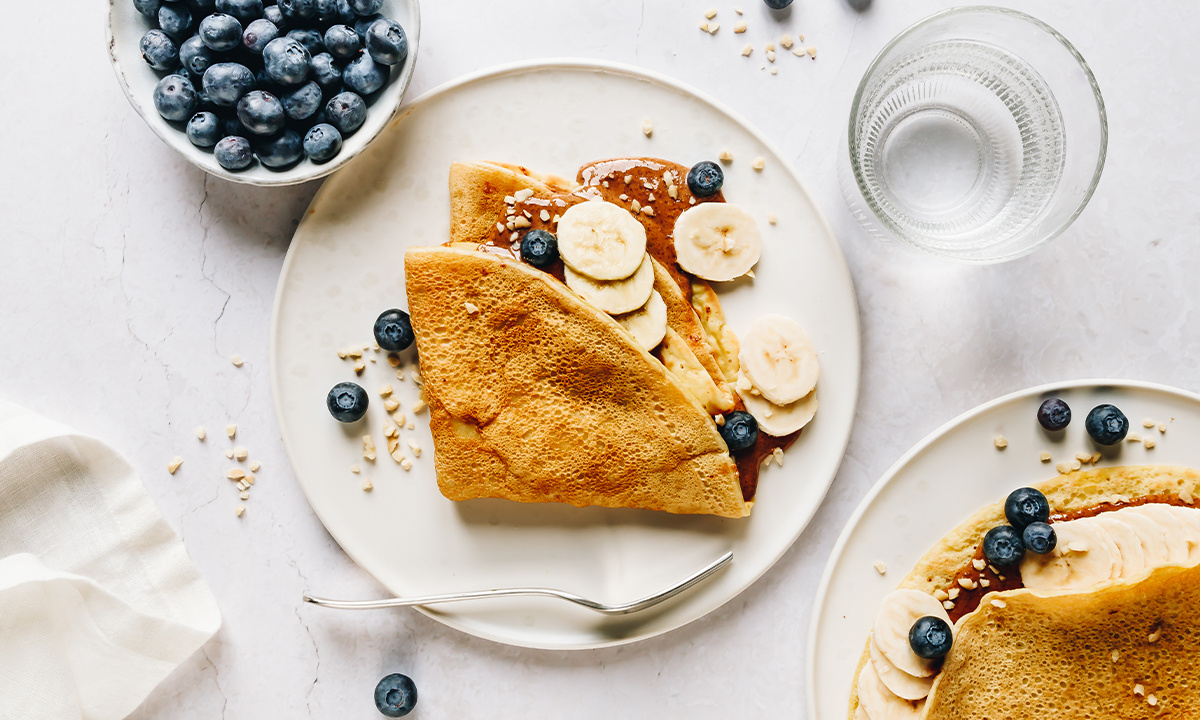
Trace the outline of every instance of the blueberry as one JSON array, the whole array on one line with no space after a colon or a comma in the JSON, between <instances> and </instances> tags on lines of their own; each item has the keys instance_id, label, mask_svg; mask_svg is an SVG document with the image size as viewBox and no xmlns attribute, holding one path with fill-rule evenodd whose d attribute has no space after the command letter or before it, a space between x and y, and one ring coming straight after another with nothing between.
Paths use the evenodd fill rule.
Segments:
<instances>
[{"instance_id":1,"label":"blueberry","mask_svg":"<svg viewBox=\"0 0 1200 720\"><path fill-rule=\"evenodd\" d=\"M261 139L256 148L256 154L263 165L271 169L284 169L294 164L303 157L303 145L301 136L290 128L276 136Z\"/></svg>"},{"instance_id":2,"label":"blueberry","mask_svg":"<svg viewBox=\"0 0 1200 720\"><path fill-rule=\"evenodd\" d=\"M692 194L698 197L709 197L719 192L723 184L723 172L719 165L710 161L702 161L693 166L688 172L687 181L688 187Z\"/></svg>"},{"instance_id":3,"label":"blueberry","mask_svg":"<svg viewBox=\"0 0 1200 720\"><path fill-rule=\"evenodd\" d=\"M236 63L225 62L212 65L203 75L203 90L214 104L225 107L234 107L242 96L254 88L256 83L254 75L246 66Z\"/></svg>"},{"instance_id":4,"label":"blueberry","mask_svg":"<svg viewBox=\"0 0 1200 720\"><path fill-rule=\"evenodd\" d=\"M311 127L305 135L303 141L303 148L306 156L315 163L323 163L329 161L339 153L342 146L342 137L336 128L326 123L319 123Z\"/></svg>"},{"instance_id":5,"label":"blueberry","mask_svg":"<svg viewBox=\"0 0 1200 720\"><path fill-rule=\"evenodd\" d=\"M185 39L190 33L193 22L192 14L186 6L178 3L174 4L165 4L160 7L158 14L159 27L170 36L177 40Z\"/></svg>"},{"instance_id":6,"label":"blueberry","mask_svg":"<svg viewBox=\"0 0 1200 720\"><path fill-rule=\"evenodd\" d=\"M316 18L317 14L317 9L316 0L278 0L277 4L282 12L285 19L294 24L302 24Z\"/></svg>"},{"instance_id":7,"label":"blueberry","mask_svg":"<svg viewBox=\"0 0 1200 720\"><path fill-rule=\"evenodd\" d=\"M220 117L222 133L222 137L231 137L229 136L241 137L244 131L235 113L232 117Z\"/></svg>"},{"instance_id":8,"label":"blueberry","mask_svg":"<svg viewBox=\"0 0 1200 720\"><path fill-rule=\"evenodd\" d=\"M356 17L349 5L348 0L316 0L318 16L322 23L326 25L342 24L349 25L355 22Z\"/></svg>"},{"instance_id":9,"label":"blueberry","mask_svg":"<svg viewBox=\"0 0 1200 720\"><path fill-rule=\"evenodd\" d=\"M203 43L212 50L219 52L229 51L237 47L241 42L243 29L241 23L233 16L221 13L215 13L206 17L200 22L199 35Z\"/></svg>"},{"instance_id":10,"label":"blueberry","mask_svg":"<svg viewBox=\"0 0 1200 720\"><path fill-rule=\"evenodd\" d=\"M248 51L257 55L261 55L266 45L280 35L280 29L270 21L263 18L259 18L249 23L242 34L242 44Z\"/></svg>"},{"instance_id":11,"label":"blueberry","mask_svg":"<svg viewBox=\"0 0 1200 720\"><path fill-rule=\"evenodd\" d=\"M351 92L341 92L330 99L325 108L329 123L338 129L345 136L350 135L362 126L366 117L366 108L365 103L359 95Z\"/></svg>"},{"instance_id":12,"label":"blueberry","mask_svg":"<svg viewBox=\"0 0 1200 720\"><path fill-rule=\"evenodd\" d=\"M212 65L216 58L214 52L206 46L198 35L194 35L183 42L179 47L179 60L183 68L194 76L202 78L205 71Z\"/></svg>"},{"instance_id":13,"label":"blueberry","mask_svg":"<svg viewBox=\"0 0 1200 720\"><path fill-rule=\"evenodd\" d=\"M321 87L314 81L310 81L287 93L282 96L283 107L288 117L298 120L310 118L320 109L323 97Z\"/></svg>"},{"instance_id":14,"label":"blueberry","mask_svg":"<svg viewBox=\"0 0 1200 720\"><path fill-rule=\"evenodd\" d=\"M792 0L764 0L765 3L769 8L777 10L783 9L789 6L792 2Z\"/></svg>"},{"instance_id":15,"label":"blueberry","mask_svg":"<svg viewBox=\"0 0 1200 720\"><path fill-rule=\"evenodd\" d=\"M359 16L370 16L378 13L382 6L384 0L348 0L350 8Z\"/></svg>"},{"instance_id":16,"label":"blueberry","mask_svg":"<svg viewBox=\"0 0 1200 720\"><path fill-rule=\"evenodd\" d=\"M270 93L260 90L254 90L247 93L238 101L237 108L238 118L244 128L257 135L271 135L277 132L283 127L285 120L284 107L278 98Z\"/></svg>"},{"instance_id":17,"label":"blueberry","mask_svg":"<svg viewBox=\"0 0 1200 720\"><path fill-rule=\"evenodd\" d=\"M264 4L262 0L216 0L215 7L218 12L228 14L238 19L241 24L246 25L252 21L262 17L264 9Z\"/></svg>"},{"instance_id":18,"label":"blueberry","mask_svg":"<svg viewBox=\"0 0 1200 720\"><path fill-rule=\"evenodd\" d=\"M396 352L404 350L411 346L415 339L409 314L402 310L393 308L383 312L376 320L373 329L375 338L381 349L391 352Z\"/></svg>"},{"instance_id":19,"label":"blueberry","mask_svg":"<svg viewBox=\"0 0 1200 720\"><path fill-rule=\"evenodd\" d=\"M168 72L177 68L179 64L179 49L166 33L157 29L152 29L143 35L140 44L140 48L143 58L152 69L162 72Z\"/></svg>"},{"instance_id":20,"label":"blueberry","mask_svg":"<svg viewBox=\"0 0 1200 720\"><path fill-rule=\"evenodd\" d=\"M215 0L187 0L187 4L192 11L195 17L202 17L215 11L216 5Z\"/></svg>"},{"instance_id":21,"label":"blueberry","mask_svg":"<svg viewBox=\"0 0 1200 720\"><path fill-rule=\"evenodd\" d=\"M1049 553L1056 547L1057 539L1055 530L1050 525L1043 522L1035 522L1027 525L1023 532L1023 541L1027 550L1036 554L1044 555Z\"/></svg>"},{"instance_id":22,"label":"blueberry","mask_svg":"<svg viewBox=\"0 0 1200 720\"><path fill-rule=\"evenodd\" d=\"M310 57L325 51L322 33L316 30L310 29L295 29L289 31L286 36L294 39L301 43L309 53Z\"/></svg>"},{"instance_id":23,"label":"blueberry","mask_svg":"<svg viewBox=\"0 0 1200 720\"><path fill-rule=\"evenodd\" d=\"M286 22L282 12L277 5L267 5L263 11L263 19L267 20L281 30L285 28Z\"/></svg>"},{"instance_id":24,"label":"blueberry","mask_svg":"<svg viewBox=\"0 0 1200 720\"><path fill-rule=\"evenodd\" d=\"M369 400L367 393L361 386L351 382L345 382L334 386L329 392L327 398L327 406L332 416L340 422L351 423L360 420L365 414L368 408Z\"/></svg>"},{"instance_id":25,"label":"blueberry","mask_svg":"<svg viewBox=\"0 0 1200 720\"><path fill-rule=\"evenodd\" d=\"M311 75L325 93L331 94L337 91L342 82L342 72L335 62L331 54L327 52L313 57L310 63Z\"/></svg>"},{"instance_id":26,"label":"blueberry","mask_svg":"<svg viewBox=\"0 0 1200 720\"><path fill-rule=\"evenodd\" d=\"M229 135L223 138L217 142L214 148L214 157L223 168L233 171L243 170L250 165L253 159L252 149L249 141L242 137Z\"/></svg>"},{"instance_id":27,"label":"blueberry","mask_svg":"<svg viewBox=\"0 0 1200 720\"><path fill-rule=\"evenodd\" d=\"M150 18L157 19L159 9L161 5L161 0L133 0L133 4L135 8L139 12L145 16Z\"/></svg>"},{"instance_id":28,"label":"blueberry","mask_svg":"<svg viewBox=\"0 0 1200 720\"><path fill-rule=\"evenodd\" d=\"M909 632L909 644L914 653L922 658L929 659L943 658L951 649L953 642L953 637L951 628L945 620L932 616L925 616L920 618L914 623Z\"/></svg>"},{"instance_id":29,"label":"blueberry","mask_svg":"<svg viewBox=\"0 0 1200 720\"><path fill-rule=\"evenodd\" d=\"M177 74L172 74L163 78L157 83L153 95L153 102L158 112L164 119L172 121L182 121L188 119L193 113L198 103L195 90L191 82L187 78Z\"/></svg>"},{"instance_id":30,"label":"blueberry","mask_svg":"<svg viewBox=\"0 0 1200 720\"><path fill-rule=\"evenodd\" d=\"M380 19L371 24L368 28L365 37L365 43L367 50L375 61L385 65L392 65L403 64L407 57L408 51L408 44L405 32L400 24L394 20L388 19Z\"/></svg>"},{"instance_id":31,"label":"blueberry","mask_svg":"<svg viewBox=\"0 0 1200 720\"><path fill-rule=\"evenodd\" d=\"M332 25L326 32L324 36L324 46L332 56L340 60L349 60L359 53L362 48L362 40L352 27L345 25Z\"/></svg>"},{"instance_id":32,"label":"blueberry","mask_svg":"<svg viewBox=\"0 0 1200 720\"><path fill-rule=\"evenodd\" d=\"M308 51L300 42L293 38L284 37L274 39L264 47L263 57L266 73L275 81L284 85L293 85L304 81L308 74L311 57Z\"/></svg>"},{"instance_id":33,"label":"blueberry","mask_svg":"<svg viewBox=\"0 0 1200 720\"><path fill-rule=\"evenodd\" d=\"M539 268L548 268L560 259L557 237L544 229L534 229L525 233L521 239L520 252L522 261Z\"/></svg>"},{"instance_id":34,"label":"blueberry","mask_svg":"<svg viewBox=\"0 0 1200 720\"><path fill-rule=\"evenodd\" d=\"M370 95L384 86L388 76L388 69L386 65L378 64L368 53L362 53L343 68L343 81L346 86L360 95Z\"/></svg>"},{"instance_id":35,"label":"blueberry","mask_svg":"<svg viewBox=\"0 0 1200 720\"><path fill-rule=\"evenodd\" d=\"M354 22L353 26L356 32L365 43L365 36L370 26L375 22L382 19L387 19L381 14L376 13L368 16L357 18Z\"/></svg>"},{"instance_id":36,"label":"blueberry","mask_svg":"<svg viewBox=\"0 0 1200 720\"><path fill-rule=\"evenodd\" d=\"M402 674L392 674L383 678L378 684L374 693L375 704L381 713L388 717L401 717L411 712L417 703L417 688L410 678Z\"/></svg>"},{"instance_id":37,"label":"blueberry","mask_svg":"<svg viewBox=\"0 0 1200 720\"><path fill-rule=\"evenodd\" d=\"M1103 404L1091 409L1085 420L1085 427L1087 432L1096 443L1110 446L1119 443L1126 437L1129 427L1128 419L1119 409L1110 404Z\"/></svg>"},{"instance_id":38,"label":"blueberry","mask_svg":"<svg viewBox=\"0 0 1200 720\"><path fill-rule=\"evenodd\" d=\"M738 452L754 447L757 441L759 429L757 421L750 413L742 411L734 411L724 415L726 421L718 429L730 452Z\"/></svg>"},{"instance_id":39,"label":"blueberry","mask_svg":"<svg viewBox=\"0 0 1200 720\"><path fill-rule=\"evenodd\" d=\"M1067 427L1071 419L1071 410L1065 402L1058 398L1049 398L1042 403L1037 412L1037 418L1042 427L1050 431L1058 431Z\"/></svg>"},{"instance_id":40,"label":"blueberry","mask_svg":"<svg viewBox=\"0 0 1200 720\"><path fill-rule=\"evenodd\" d=\"M983 542L983 554L987 561L997 567L1008 567L1018 564L1021 560L1024 553L1024 544L1020 532L1010 525L1003 525L992 528L985 534Z\"/></svg>"},{"instance_id":41,"label":"blueberry","mask_svg":"<svg viewBox=\"0 0 1200 720\"><path fill-rule=\"evenodd\" d=\"M1044 494L1034 488L1022 487L1010 493L1005 502L1005 515L1010 524L1019 531L1032 523L1037 522L1045 523L1049 520L1050 509L1048 501Z\"/></svg>"},{"instance_id":42,"label":"blueberry","mask_svg":"<svg viewBox=\"0 0 1200 720\"><path fill-rule=\"evenodd\" d=\"M223 136L221 121L213 112L201 112L192 116L186 126L186 133L188 138L195 146L205 148L214 146Z\"/></svg>"}]
</instances>

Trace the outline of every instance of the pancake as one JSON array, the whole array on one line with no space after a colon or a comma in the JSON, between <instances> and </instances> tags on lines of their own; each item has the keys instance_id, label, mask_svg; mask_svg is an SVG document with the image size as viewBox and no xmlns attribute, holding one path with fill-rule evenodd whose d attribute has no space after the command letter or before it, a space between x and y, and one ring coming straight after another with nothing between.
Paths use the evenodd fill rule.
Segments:
<instances>
[{"instance_id":1,"label":"pancake","mask_svg":"<svg viewBox=\"0 0 1200 720\"><path fill-rule=\"evenodd\" d=\"M571 181L552 175L540 175L522 167L505 163L471 162L472 163L452 163L449 175L451 214L450 241L455 242L480 242L491 234L497 218L505 217L505 198L523 190L531 190L540 195L570 193L575 187Z\"/></svg>"},{"instance_id":2,"label":"pancake","mask_svg":"<svg viewBox=\"0 0 1200 720\"><path fill-rule=\"evenodd\" d=\"M406 286L435 447L435 463L440 491L451 500L493 497L525 502L560 502L580 506L629 507L736 518L748 515L749 507L742 497L737 468L708 413L658 360L645 351L619 323L588 304L547 273L493 254L450 247L417 247L405 251Z\"/></svg>"}]
</instances>

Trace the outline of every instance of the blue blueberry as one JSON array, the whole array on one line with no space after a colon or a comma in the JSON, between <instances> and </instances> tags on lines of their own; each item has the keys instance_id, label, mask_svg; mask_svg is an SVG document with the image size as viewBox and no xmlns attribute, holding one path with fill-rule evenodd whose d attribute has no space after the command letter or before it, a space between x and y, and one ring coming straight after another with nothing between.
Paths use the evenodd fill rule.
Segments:
<instances>
[{"instance_id":1,"label":"blue blueberry","mask_svg":"<svg viewBox=\"0 0 1200 720\"><path fill-rule=\"evenodd\" d=\"M692 194L698 197L708 197L714 195L720 191L723 184L723 172L719 164L709 161L702 161L693 166L689 171L687 177L688 187Z\"/></svg>"},{"instance_id":2,"label":"blue blueberry","mask_svg":"<svg viewBox=\"0 0 1200 720\"><path fill-rule=\"evenodd\" d=\"M525 233L521 239L520 252L522 261L539 268L548 268L560 259L557 237L544 229L534 229Z\"/></svg>"},{"instance_id":3,"label":"blue blueberry","mask_svg":"<svg viewBox=\"0 0 1200 720\"><path fill-rule=\"evenodd\" d=\"M236 63L226 62L212 65L204 74L202 83L204 91L214 104L225 107L234 107L240 98L255 87L256 83L254 74L246 66Z\"/></svg>"},{"instance_id":4,"label":"blue blueberry","mask_svg":"<svg viewBox=\"0 0 1200 720\"><path fill-rule=\"evenodd\" d=\"M182 121L188 119L193 113L198 103L194 86L187 78L177 74L172 74L163 78L157 83L153 95L153 102L160 115L165 119L172 121Z\"/></svg>"},{"instance_id":5,"label":"blue blueberry","mask_svg":"<svg viewBox=\"0 0 1200 720\"><path fill-rule=\"evenodd\" d=\"M371 56L375 61L384 65L394 65L401 64L406 60L408 52L408 44L405 32L400 24L394 20L384 19L372 23L368 28L365 41L366 47Z\"/></svg>"},{"instance_id":6,"label":"blue blueberry","mask_svg":"<svg viewBox=\"0 0 1200 720\"><path fill-rule=\"evenodd\" d=\"M359 16L370 16L378 13L382 6L384 0L348 0L350 8Z\"/></svg>"},{"instance_id":7,"label":"blue blueberry","mask_svg":"<svg viewBox=\"0 0 1200 720\"><path fill-rule=\"evenodd\" d=\"M730 452L740 452L754 447L757 441L759 430L757 421L750 413L743 411L733 411L724 415L725 421L718 429Z\"/></svg>"},{"instance_id":8,"label":"blue blueberry","mask_svg":"<svg viewBox=\"0 0 1200 720\"><path fill-rule=\"evenodd\" d=\"M333 94L340 87L342 80L342 70L335 62L331 54L327 52L313 57L310 64L312 78L326 94Z\"/></svg>"},{"instance_id":9,"label":"blue blueberry","mask_svg":"<svg viewBox=\"0 0 1200 720\"><path fill-rule=\"evenodd\" d=\"M243 29L241 24L237 19L230 15L222 13L215 13L206 17L200 22L199 35L203 43L212 50L219 52L234 50L241 42Z\"/></svg>"},{"instance_id":10,"label":"blue blueberry","mask_svg":"<svg viewBox=\"0 0 1200 720\"><path fill-rule=\"evenodd\" d=\"M1037 418L1042 427L1050 431L1056 431L1064 429L1069 425L1072 416L1069 406L1059 398L1049 398L1042 403L1037 412Z\"/></svg>"},{"instance_id":11,"label":"blue blueberry","mask_svg":"<svg viewBox=\"0 0 1200 720\"><path fill-rule=\"evenodd\" d=\"M216 0L187 0L187 4L193 13L194 17L202 17L215 11L216 7Z\"/></svg>"},{"instance_id":12,"label":"blue blueberry","mask_svg":"<svg viewBox=\"0 0 1200 720\"><path fill-rule=\"evenodd\" d=\"M222 122L213 112L199 112L192 116L186 126L186 133L188 138L195 146L205 148L214 146L223 136Z\"/></svg>"},{"instance_id":13,"label":"blue blueberry","mask_svg":"<svg viewBox=\"0 0 1200 720\"><path fill-rule=\"evenodd\" d=\"M310 81L282 96L282 105L288 117L297 120L303 120L311 117L321 108L323 96L320 86L314 81Z\"/></svg>"},{"instance_id":14,"label":"blue blueberry","mask_svg":"<svg viewBox=\"0 0 1200 720\"><path fill-rule=\"evenodd\" d=\"M936 659L943 658L951 649L953 642L953 637L951 628L945 620L932 616L926 616L920 618L914 623L909 632L909 644L914 653L923 659Z\"/></svg>"},{"instance_id":15,"label":"blue blueberry","mask_svg":"<svg viewBox=\"0 0 1200 720\"><path fill-rule=\"evenodd\" d=\"M1110 446L1121 442L1127 435L1129 428L1129 421L1122 411L1110 404L1102 404L1092 409L1086 418L1085 423L1086 430L1093 440L1100 445Z\"/></svg>"},{"instance_id":16,"label":"blue blueberry","mask_svg":"<svg viewBox=\"0 0 1200 720\"><path fill-rule=\"evenodd\" d=\"M243 170L249 166L253 160L253 153L249 141L243 137L230 135L223 138L217 142L214 148L214 157L223 168L233 171Z\"/></svg>"},{"instance_id":17,"label":"blue blueberry","mask_svg":"<svg viewBox=\"0 0 1200 720\"><path fill-rule=\"evenodd\" d=\"M986 560L996 567L1009 567L1020 563L1025 549L1021 534L1017 529L1008 525L1003 525L992 528L985 534L983 542L983 553Z\"/></svg>"},{"instance_id":18,"label":"blue blueberry","mask_svg":"<svg viewBox=\"0 0 1200 720\"><path fill-rule=\"evenodd\" d=\"M326 25L341 24L350 25L355 22L356 17L347 0L316 0L318 16L321 22Z\"/></svg>"},{"instance_id":19,"label":"blue blueberry","mask_svg":"<svg viewBox=\"0 0 1200 720\"><path fill-rule=\"evenodd\" d=\"M415 339L409 314L402 310L394 308L385 311L378 317L373 327L374 336L381 349L390 352L396 352L404 350L411 346Z\"/></svg>"},{"instance_id":20,"label":"blue blueberry","mask_svg":"<svg viewBox=\"0 0 1200 720\"><path fill-rule=\"evenodd\" d=\"M169 72L176 69L179 65L179 49L167 34L161 30L153 29L144 34L140 42L140 48L143 58L152 69L162 72Z\"/></svg>"},{"instance_id":21,"label":"blue blueberry","mask_svg":"<svg viewBox=\"0 0 1200 720\"><path fill-rule=\"evenodd\" d=\"M308 21L315 19L317 15L317 9L316 0L278 0L277 3L285 18L289 23L298 24L304 24Z\"/></svg>"},{"instance_id":22,"label":"blue blueberry","mask_svg":"<svg viewBox=\"0 0 1200 720\"><path fill-rule=\"evenodd\" d=\"M289 31L286 36L294 39L301 43L309 53L310 57L325 51L322 32L312 29L295 29Z\"/></svg>"},{"instance_id":23,"label":"blue blueberry","mask_svg":"<svg viewBox=\"0 0 1200 720\"><path fill-rule=\"evenodd\" d=\"M263 11L263 19L267 20L281 30L285 29L286 21L278 5L267 5Z\"/></svg>"},{"instance_id":24,"label":"blue blueberry","mask_svg":"<svg viewBox=\"0 0 1200 720\"><path fill-rule=\"evenodd\" d=\"M193 22L192 14L186 6L178 3L163 4L159 9L158 20L160 28L174 39L179 40L185 39L190 33Z\"/></svg>"},{"instance_id":25,"label":"blue blueberry","mask_svg":"<svg viewBox=\"0 0 1200 720\"><path fill-rule=\"evenodd\" d=\"M159 9L161 5L161 0L133 0L133 4L136 10L148 18L157 19Z\"/></svg>"},{"instance_id":26,"label":"blue blueberry","mask_svg":"<svg viewBox=\"0 0 1200 720\"><path fill-rule=\"evenodd\" d=\"M257 55L261 55L266 45L280 35L280 29L270 21L259 17L248 24L242 34L242 45L250 52Z\"/></svg>"},{"instance_id":27,"label":"blue blueberry","mask_svg":"<svg viewBox=\"0 0 1200 720\"><path fill-rule=\"evenodd\" d=\"M276 136L264 138L258 141L256 152L258 158L263 165L271 169L284 169L294 164L303 157L303 144L301 136L290 128Z\"/></svg>"},{"instance_id":28,"label":"blue blueberry","mask_svg":"<svg viewBox=\"0 0 1200 720\"><path fill-rule=\"evenodd\" d=\"M1018 530L1022 530L1031 523L1038 522L1044 523L1048 521L1050 513L1050 507L1047 499L1044 494L1033 488L1024 487L1013 491L1006 499L1004 508L1006 517L1010 524Z\"/></svg>"},{"instance_id":29,"label":"blue blueberry","mask_svg":"<svg viewBox=\"0 0 1200 720\"><path fill-rule=\"evenodd\" d=\"M264 67L269 77L283 85L293 85L304 81L308 74L311 57L307 49L296 39L287 37L273 39L263 50Z\"/></svg>"},{"instance_id":30,"label":"blue blueberry","mask_svg":"<svg viewBox=\"0 0 1200 720\"><path fill-rule=\"evenodd\" d=\"M769 8L777 10L783 9L789 6L793 0L764 0L765 3Z\"/></svg>"},{"instance_id":31,"label":"blue blueberry","mask_svg":"<svg viewBox=\"0 0 1200 720\"><path fill-rule=\"evenodd\" d=\"M232 136L241 137L244 132L240 122L235 114L231 116L220 117L222 133L222 137L227 137Z\"/></svg>"},{"instance_id":32,"label":"blue blueberry","mask_svg":"<svg viewBox=\"0 0 1200 720\"><path fill-rule=\"evenodd\" d=\"M341 423L351 423L360 420L365 414L368 408L369 400L366 390L355 383L345 382L334 386L327 395L327 407L332 416Z\"/></svg>"},{"instance_id":33,"label":"blue blueberry","mask_svg":"<svg viewBox=\"0 0 1200 720\"><path fill-rule=\"evenodd\" d=\"M411 712L417 703L417 689L414 683L409 677L399 673L386 676L378 683L374 693L375 704L380 712L387 717L401 717Z\"/></svg>"},{"instance_id":34,"label":"blue blueberry","mask_svg":"<svg viewBox=\"0 0 1200 720\"><path fill-rule=\"evenodd\" d=\"M216 0L215 6L218 12L231 15L245 25L256 19L261 18L264 10L264 4L262 0Z\"/></svg>"},{"instance_id":35,"label":"blue blueberry","mask_svg":"<svg viewBox=\"0 0 1200 720\"><path fill-rule=\"evenodd\" d=\"M178 52L179 61L182 67L195 77L202 77L205 71L212 65L216 57L212 50L205 46L199 36L194 35L179 45Z\"/></svg>"},{"instance_id":36,"label":"blue blueberry","mask_svg":"<svg viewBox=\"0 0 1200 720\"><path fill-rule=\"evenodd\" d=\"M325 108L328 122L338 129L344 136L350 135L362 126L366 118L366 108L365 103L359 95L351 92L341 92L330 99Z\"/></svg>"},{"instance_id":37,"label":"blue blueberry","mask_svg":"<svg viewBox=\"0 0 1200 720\"><path fill-rule=\"evenodd\" d=\"M333 57L342 60L350 60L362 50L362 40L352 27L340 24L329 27L326 31L324 37L324 46Z\"/></svg>"},{"instance_id":38,"label":"blue blueberry","mask_svg":"<svg viewBox=\"0 0 1200 720\"><path fill-rule=\"evenodd\" d=\"M257 135L271 135L282 129L285 121L285 115L283 105L279 99L270 93L260 90L254 90L247 93L238 101L237 108L238 119L244 128Z\"/></svg>"},{"instance_id":39,"label":"blue blueberry","mask_svg":"<svg viewBox=\"0 0 1200 720\"><path fill-rule=\"evenodd\" d=\"M1034 522L1025 527L1022 535L1024 544L1027 550L1036 554L1046 555L1056 547L1057 541L1056 533L1051 525L1041 522Z\"/></svg>"},{"instance_id":40,"label":"blue blueberry","mask_svg":"<svg viewBox=\"0 0 1200 720\"><path fill-rule=\"evenodd\" d=\"M312 126L305 135L303 141L303 147L306 156L315 163L323 163L329 161L339 153L342 146L342 137L336 128L326 123L320 123Z\"/></svg>"},{"instance_id":41,"label":"blue blueberry","mask_svg":"<svg viewBox=\"0 0 1200 720\"><path fill-rule=\"evenodd\" d=\"M387 80L389 72L387 66L377 63L368 53L362 53L343 68L343 83L349 88L360 95L370 95L383 87Z\"/></svg>"},{"instance_id":42,"label":"blue blueberry","mask_svg":"<svg viewBox=\"0 0 1200 720\"><path fill-rule=\"evenodd\" d=\"M375 22L382 19L387 19L381 14L377 13L363 17L357 18L354 22L354 26L355 31L365 43L366 34L370 26Z\"/></svg>"}]
</instances>

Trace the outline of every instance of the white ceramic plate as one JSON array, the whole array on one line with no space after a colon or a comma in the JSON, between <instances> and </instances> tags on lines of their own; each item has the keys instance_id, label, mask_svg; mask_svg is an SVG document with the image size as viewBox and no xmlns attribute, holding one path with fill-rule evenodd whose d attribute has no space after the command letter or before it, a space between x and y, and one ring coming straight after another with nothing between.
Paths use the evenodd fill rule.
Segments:
<instances>
[{"instance_id":1,"label":"white ceramic plate","mask_svg":"<svg viewBox=\"0 0 1200 720\"><path fill-rule=\"evenodd\" d=\"M850 277L830 225L785 161L761 136L719 104L664 78L628 68L591 62L556 61L497 69L454 82L415 101L371 148L324 184L295 234L277 291L272 340L272 378L276 408L291 462L315 511L347 553L397 595L410 595L519 586L550 586L604 601L625 601L651 594L733 549L733 564L707 583L672 602L633 616L609 619L558 601L537 598L444 605L425 612L463 631L510 644L550 648L589 648L632 641L674 629L722 605L764 573L795 540L819 504L840 463L854 415L860 362L857 309ZM742 332L760 315L779 311L805 325L821 354L820 411L780 466L764 471L752 518L742 520L495 500L448 502L437 490L426 414L416 416L414 436L426 451L407 474L384 453L373 466L361 460L361 429L342 428L325 411L325 394L337 382L356 379L351 365L335 356L338 347L372 342L372 323L381 310L406 306L402 258L408 246L442 244L449 236L448 168L453 160L499 160L570 176L585 162L621 155L653 155L691 164L729 149L737 160L726 169L725 196L759 218L765 245L756 280L733 283L721 296L734 328ZM397 382L382 353L373 358L360 382L372 392L368 428L380 444L384 409L375 389L390 381L407 410L417 396L412 381ZM372 493L363 492L349 465L361 463L375 485ZM762 173L751 170L751 160L762 155L767 163ZM653 121L653 137L643 135L643 121ZM778 225L768 225L767 214L777 213Z\"/></svg>"},{"instance_id":2,"label":"white ceramic plate","mask_svg":"<svg viewBox=\"0 0 1200 720\"><path fill-rule=\"evenodd\" d=\"M1105 452L1098 466L1166 464L1200 467L1200 446L1193 441L1200 432L1200 396L1165 386L1129 381L1087 380L1034 387L994 400L961 415L928 436L895 463L869 493L846 526L832 554L817 595L810 633L807 666L807 693L811 720L845 720L854 673L880 602L938 540L982 507L1000 501L1016 488L1056 476L1055 463L1073 460L1076 452ZM1104 403L1114 404L1129 417L1132 432L1156 440L1154 449L1127 442L1105 450L1094 445L1085 433L1084 419L1091 408ZM1072 409L1073 419L1061 438L1053 438L1039 426L1035 414L1043 399L1060 396ZM1142 428L1144 418L1167 423L1167 433ZM1010 442L1004 452L994 448L994 439L1001 434ZM885 563L888 574L881 576L872 566L878 559ZM1039 454L1050 451L1053 462L1041 463Z\"/></svg>"},{"instance_id":3,"label":"white ceramic plate","mask_svg":"<svg viewBox=\"0 0 1200 720\"><path fill-rule=\"evenodd\" d=\"M257 161L244 171L232 172L220 167L210 149L195 148L182 130L184 124L168 122L159 115L153 104L153 91L162 76L150 68L141 56L140 39L153 25L134 8L132 0L109 0L108 23L106 29L106 44L112 65L122 88L132 106L160 139L191 163L216 176L235 182L261 186L288 186L323 177L345 165L385 129L399 108L409 85L416 65L420 35L420 17L418 0L384 0L381 12L387 17L397 20L403 26L409 45L407 61L399 71L393 69L389 82L370 105L364 126L344 140L343 148L333 160L321 165L304 159L286 170L276 171L267 168Z\"/></svg>"}]
</instances>

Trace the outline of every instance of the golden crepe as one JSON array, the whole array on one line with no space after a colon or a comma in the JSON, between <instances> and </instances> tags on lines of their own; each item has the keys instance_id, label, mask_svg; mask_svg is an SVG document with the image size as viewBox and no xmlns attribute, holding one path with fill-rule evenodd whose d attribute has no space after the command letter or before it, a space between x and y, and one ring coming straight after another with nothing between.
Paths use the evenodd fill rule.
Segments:
<instances>
[{"instance_id":1,"label":"golden crepe","mask_svg":"<svg viewBox=\"0 0 1200 720\"><path fill-rule=\"evenodd\" d=\"M679 513L707 513L733 518L747 516L736 465L705 408L615 320L588 304L548 274L497 255L457 247L410 248L405 255L406 285L424 385L430 408L438 483L443 495L453 500L496 496L526 502L563 502L579 506L636 507Z\"/></svg>"},{"instance_id":2,"label":"golden crepe","mask_svg":"<svg viewBox=\"0 0 1200 720\"><path fill-rule=\"evenodd\" d=\"M897 705L896 717L963 720L984 719L1200 717L1200 684L1194 680L1200 667L1200 562L1200 524L1189 558L1166 564L1147 564L1146 571L1099 582L1084 589L1067 591L1023 588L1019 572L985 567L979 549L985 532L1006 522L1003 501L979 511L940 541L916 565L899 586L931 595L949 606L951 619L957 618L954 642L923 705L916 701ZM1079 471L1033 485L1049 499L1052 527L1079 518L1104 517L1130 508L1159 506L1192 510L1200 491L1200 472L1171 466L1127 466ZM861 705L857 684L850 696L849 717L873 719ZM870 639L855 676L873 663Z\"/></svg>"}]
</instances>

